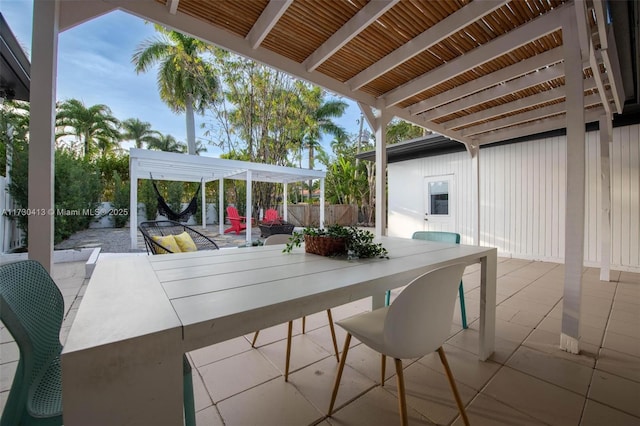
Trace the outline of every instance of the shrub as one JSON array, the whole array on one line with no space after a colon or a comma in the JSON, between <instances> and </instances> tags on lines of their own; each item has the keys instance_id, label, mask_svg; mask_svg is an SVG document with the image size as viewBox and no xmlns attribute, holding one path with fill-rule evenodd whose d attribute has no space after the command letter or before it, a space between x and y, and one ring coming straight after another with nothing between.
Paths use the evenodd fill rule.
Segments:
<instances>
[{"instance_id":1,"label":"shrub","mask_svg":"<svg viewBox=\"0 0 640 426\"><path fill-rule=\"evenodd\" d=\"M158 206L156 194L152 186L152 181L146 179L139 182L138 191L138 201L145 205L146 215L146 220L155 220L157 215L157 206Z\"/></svg>"},{"instance_id":2,"label":"shrub","mask_svg":"<svg viewBox=\"0 0 640 426\"><path fill-rule=\"evenodd\" d=\"M89 162L64 149L58 149L55 153L54 211L54 243L58 243L79 230L86 229L95 217L93 213L97 210L99 200L102 190L99 173L96 167ZM12 182L9 186L9 192L19 208L27 209L28 205L28 144L22 140L14 145L11 175ZM28 215L17 216L18 226L24 233L26 244L28 229Z\"/></svg>"},{"instance_id":3,"label":"shrub","mask_svg":"<svg viewBox=\"0 0 640 426\"><path fill-rule=\"evenodd\" d=\"M102 190L99 171L96 166L83 158L78 157L74 154L64 149L58 149L55 156L55 207L56 214L54 220L55 231L54 242L57 243L68 237L77 231L88 228L91 221L95 219L94 214L83 214L87 212L95 212L98 206Z\"/></svg>"},{"instance_id":4,"label":"shrub","mask_svg":"<svg viewBox=\"0 0 640 426\"><path fill-rule=\"evenodd\" d=\"M170 181L166 183L167 190L164 197L167 204L173 212L178 213L182 211L182 203L184 191L184 183L176 181Z\"/></svg>"},{"instance_id":5,"label":"shrub","mask_svg":"<svg viewBox=\"0 0 640 426\"><path fill-rule=\"evenodd\" d=\"M118 171L113 171L113 197L112 208L118 213L113 216L115 228L121 228L125 226L130 216L129 203L130 205L130 190L128 181L123 182ZM124 212L128 214L120 214Z\"/></svg>"}]
</instances>

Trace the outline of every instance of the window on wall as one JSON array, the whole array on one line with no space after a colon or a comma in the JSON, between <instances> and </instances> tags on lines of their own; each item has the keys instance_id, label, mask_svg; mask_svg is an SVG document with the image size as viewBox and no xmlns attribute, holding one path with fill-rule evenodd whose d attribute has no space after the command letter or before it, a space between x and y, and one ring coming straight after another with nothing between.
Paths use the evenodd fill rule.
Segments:
<instances>
[{"instance_id":1,"label":"window on wall","mask_svg":"<svg viewBox=\"0 0 640 426\"><path fill-rule=\"evenodd\" d=\"M429 195L429 213L432 215L449 215L449 181L434 181L429 183L428 187Z\"/></svg>"}]
</instances>

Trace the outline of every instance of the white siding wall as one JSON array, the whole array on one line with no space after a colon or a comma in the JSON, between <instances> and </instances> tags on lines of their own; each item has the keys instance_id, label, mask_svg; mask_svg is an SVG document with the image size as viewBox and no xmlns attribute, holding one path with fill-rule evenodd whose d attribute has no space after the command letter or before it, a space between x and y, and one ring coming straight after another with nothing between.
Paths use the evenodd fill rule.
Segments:
<instances>
[{"instance_id":1,"label":"white siding wall","mask_svg":"<svg viewBox=\"0 0 640 426\"><path fill-rule=\"evenodd\" d=\"M566 137L560 136L528 142L482 149L480 153L480 244L497 247L502 256L562 262L564 254L564 234L566 186ZM389 235L408 237L416 230L423 229L424 207L423 180L425 176L454 174L455 231L461 234L463 243L471 243L473 234L471 160L467 152L389 164ZM612 232L611 264L614 269L640 270L640 124L613 129L614 144L611 150ZM585 265L597 265L600 259L601 205L599 132L588 132L586 143Z\"/></svg>"}]
</instances>

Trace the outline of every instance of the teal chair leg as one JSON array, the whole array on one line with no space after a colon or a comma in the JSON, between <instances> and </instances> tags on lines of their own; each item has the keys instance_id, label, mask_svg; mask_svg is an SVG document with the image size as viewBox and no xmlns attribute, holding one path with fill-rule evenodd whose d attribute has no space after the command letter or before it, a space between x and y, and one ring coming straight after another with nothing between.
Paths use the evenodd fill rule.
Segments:
<instances>
[{"instance_id":1,"label":"teal chair leg","mask_svg":"<svg viewBox=\"0 0 640 426\"><path fill-rule=\"evenodd\" d=\"M185 426L196 426L195 410L195 406L193 388L193 384L191 372L191 367L187 358L185 354L183 357L183 375L184 373L183 382L184 404Z\"/></svg>"},{"instance_id":2,"label":"teal chair leg","mask_svg":"<svg viewBox=\"0 0 640 426\"><path fill-rule=\"evenodd\" d=\"M389 306L390 304L391 291L389 290L387 290L385 296L385 306Z\"/></svg>"},{"instance_id":3,"label":"teal chair leg","mask_svg":"<svg viewBox=\"0 0 640 426\"><path fill-rule=\"evenodd\" d=\"M463 329L467 329L468 328L466 316L466 312L464 294L463 284L461 280L459 290L460 305L461 311L461 316Z\"/></svg>"}]
</instances>

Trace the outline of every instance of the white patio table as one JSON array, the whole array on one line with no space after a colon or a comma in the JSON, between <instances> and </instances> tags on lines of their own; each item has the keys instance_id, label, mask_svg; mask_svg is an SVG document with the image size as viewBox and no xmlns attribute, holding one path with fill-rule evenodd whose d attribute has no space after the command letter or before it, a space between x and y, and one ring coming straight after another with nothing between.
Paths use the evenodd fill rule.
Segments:
<instances>
[{"instance_id":1,"label":"white patio table","mask_svg":"<svg viewBox=\"0 0 640 426\"><path fill-rule=\"evenodd\" d=\"M497 250L493 248L438 243L409 239L382 237L379 241L388 249L390 259L346 260L307 254L301 247L288 254L282 252L282 246L255 247L153 256L136 256L104 259L97 264L67 339L62 355L64 425L177 425L182 423L182 359L183 353L363 298L371 296L373 308L384 305L384 291L405 285L412 279L427 271L456 262L481 263L481 285L479 359L486 360L494 350L495 324Z\"/></svg>"}]
</instances>

